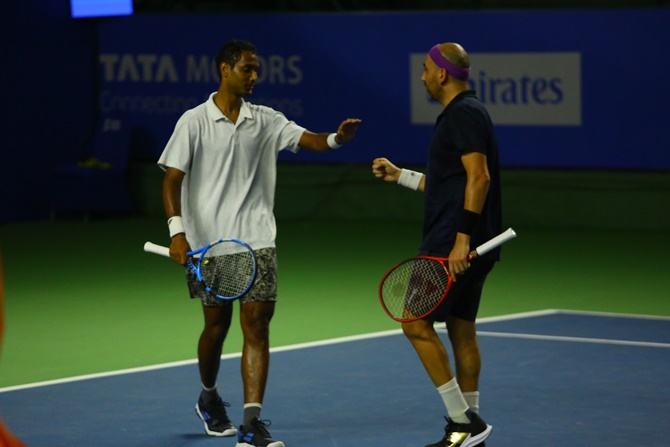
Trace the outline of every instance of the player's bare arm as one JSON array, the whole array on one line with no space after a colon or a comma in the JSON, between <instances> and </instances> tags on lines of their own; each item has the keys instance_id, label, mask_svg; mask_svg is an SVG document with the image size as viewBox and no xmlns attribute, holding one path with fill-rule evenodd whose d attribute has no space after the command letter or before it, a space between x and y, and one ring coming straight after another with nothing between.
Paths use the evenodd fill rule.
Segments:
<instances>
[{"instance_id":1,"label":"player's bare arm","mask_svg":"<svg viewBox=\"0 0 670 447\"><path fill-rule=\"evenodd\" d=\"M467 174L464 203L464 209L480 215L483 208L489 188L490 180L487 164L487 159L485 154L477 152L468 152L461 157L462 162ZM455 243L449 256L449 271L455 281L457 276L463 273L469 268L470 264L467 258L470 251L470 235L459 232L457 232Z\"/></svg>"},{"instance_id":2,"label":"player's bare arm","mask_svg":"<svg viewBox=\"0 0 670 447\"><path fill-rule=\"evenodd\" d=\"M299 144L300 147L317 152L326 152L332 150L333 148L329 142L329 133L314 133L306 130L301 137ZM343 121L339 126L337 131L334 135L334 143L337 145L342 145L352 140L361 121L360 119L348 118Z\"/></svg>"},{"instance_id":3,"label":"player's bare arm","mask_svg":"<svg viewBox=\"0 0 670 447\"><path fill-rule=\"evenodd\" d=\"M165 212L168 219L177 216L181 216L181 187L185 173L175 168L167 167L163 181L163 200ZM191 250L184 233L180 233L173 236L170 247L170 256L173 261L181 265L186 264L187 257L186 253Z\"/></svg>"}]
</instances>

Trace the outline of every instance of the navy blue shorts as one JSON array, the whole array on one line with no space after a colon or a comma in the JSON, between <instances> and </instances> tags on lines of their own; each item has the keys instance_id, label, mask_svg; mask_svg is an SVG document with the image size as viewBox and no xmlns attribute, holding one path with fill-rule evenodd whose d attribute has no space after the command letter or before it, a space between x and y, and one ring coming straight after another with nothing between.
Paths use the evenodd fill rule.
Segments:
<instances>
[{"instance_id":1,"label":"navy blue shorts","mask_svg":"<svg viewBox=\"0 0 670 447\"><path fill-rule=\"evenodd\" d=\"M467 271L458 277L456 282L452 284L452 286L447 296L440 306L431 313L425 319L438 322L444 322L450 316L469 321L475 321L478 311L483 288L487 276L491 271L495 265L495 261L480 259L472 261Z\"/></svg>"}]
</instances>

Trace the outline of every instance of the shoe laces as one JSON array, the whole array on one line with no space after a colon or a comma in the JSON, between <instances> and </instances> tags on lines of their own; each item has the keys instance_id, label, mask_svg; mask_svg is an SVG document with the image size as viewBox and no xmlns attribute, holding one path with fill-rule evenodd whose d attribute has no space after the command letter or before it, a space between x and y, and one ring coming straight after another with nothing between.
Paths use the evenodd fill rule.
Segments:
<instances>
[{"instance_id":1,"label":"shoe laces","mask_svg":"<svg viewBox=\"0 0 670 447\"><path fill-rule=\"evenodd\" d=\"M212 404L211 408L212 412L214 412L218 414L227 414L226 409L226 408L231 406L231 404L222 400L221 397L217 397L219 398Z\"/></svg>"},{"instance_id":2,"label":"shoe laces","mask_svg":"<svg viewBox=\"0 0 670 447\"><path fill-rule=\"evenodd\" d=\"M267 427L270 427L272 424L270 420L263 420L256 418L255 417L252 421L252 426L265 437L270 437L269 431L268 431Z\"/></svg>"}]
</instances>

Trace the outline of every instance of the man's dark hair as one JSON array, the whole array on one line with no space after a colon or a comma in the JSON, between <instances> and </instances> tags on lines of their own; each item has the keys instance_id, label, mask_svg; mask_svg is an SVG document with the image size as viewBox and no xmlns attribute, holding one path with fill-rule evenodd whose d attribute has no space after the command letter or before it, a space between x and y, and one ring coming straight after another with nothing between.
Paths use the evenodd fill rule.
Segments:
<instances>
[{"instance_id":1,"label":"man's dark hair","mask_svg":"<svg viewBox=\"0 0 670 447\"><path fill-rule=\"evenodd\" d=\"M247 41L234 39L225 43L219 50L215 59L217 70L223 62L228 63L232 69L241 58L243 51L248 51L253 54L257 54L257 50L255 46Z\"/></svg>"}]
</instances>

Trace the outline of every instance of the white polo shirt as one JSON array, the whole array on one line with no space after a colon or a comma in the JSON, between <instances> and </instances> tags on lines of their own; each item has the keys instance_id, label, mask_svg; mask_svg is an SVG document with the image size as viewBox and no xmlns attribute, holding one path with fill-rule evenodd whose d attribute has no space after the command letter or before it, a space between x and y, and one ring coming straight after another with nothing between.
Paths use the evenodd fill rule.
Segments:
<instances>
[{"instance_id":1,"label":"white polo shirt","mask_svg":"<svg viewBox=\"0 0 670 447\"><path fill-rule=\"evenodd\" d=\"M276 181L276 162L279 151L286 149L297 153L299 141L305 129L286 118L283 114L268 107L243 102L238 120L235 124L223 114L214 102L215 91L206 102L185 112L177 122L175 129L158 162L159 168L173 167L185 173L181 196L182 217L187 239L193 250L221 238L236 238L248 243L252 248L257 249L275 246L276 224L273 212Z\"/></svg>"}]
</instances>

